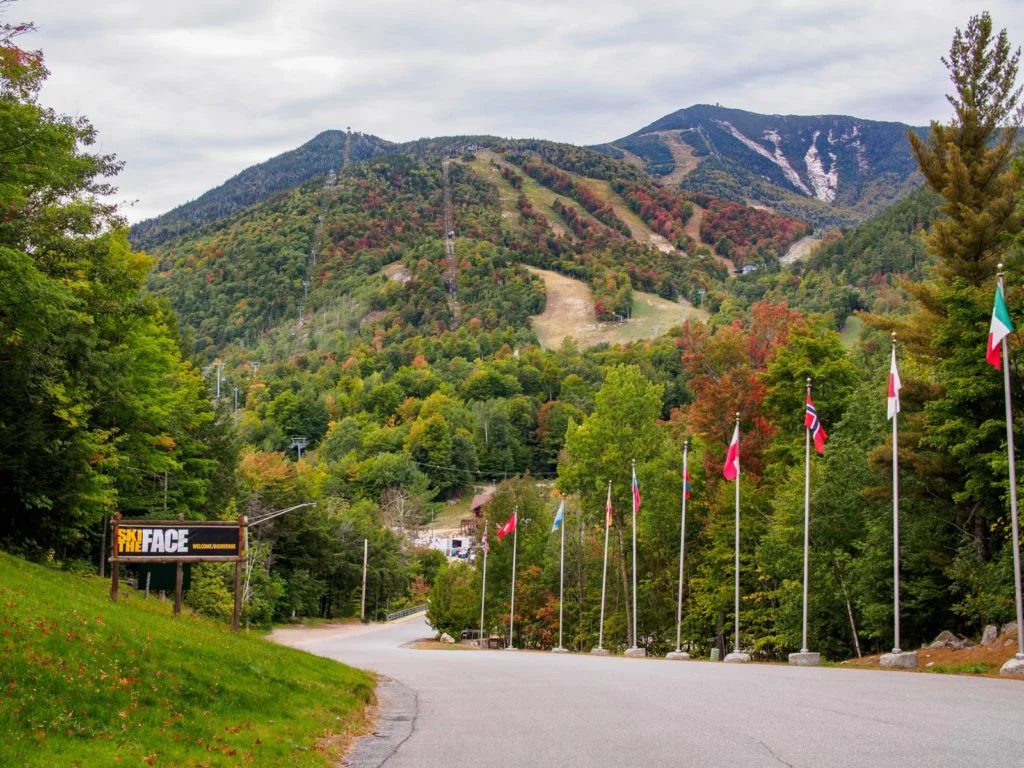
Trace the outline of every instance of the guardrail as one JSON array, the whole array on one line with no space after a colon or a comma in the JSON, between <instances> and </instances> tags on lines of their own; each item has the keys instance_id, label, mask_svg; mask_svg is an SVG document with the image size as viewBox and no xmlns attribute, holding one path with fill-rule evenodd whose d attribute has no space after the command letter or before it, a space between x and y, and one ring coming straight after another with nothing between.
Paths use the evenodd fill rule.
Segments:
<instances>
[{"instance_id":1,"label":"guardrail","mask_svg":"<svg viewBox=\"0 0 1024 768\"><path fill-rule=\"evenodd\" d=\"M415 606L409 607L401 610L386 614L386 621L389 622L425 611L427 610L427 603Z\"/></svg>"}]
</instances>

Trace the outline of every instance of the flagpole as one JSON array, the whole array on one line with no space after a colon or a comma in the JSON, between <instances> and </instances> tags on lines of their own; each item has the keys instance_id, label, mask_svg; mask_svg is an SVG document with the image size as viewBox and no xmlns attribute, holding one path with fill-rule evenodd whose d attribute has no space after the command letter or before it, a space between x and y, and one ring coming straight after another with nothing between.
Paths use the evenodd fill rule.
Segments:
<instances>
[{"instance_id":1,"label":"flagpole","mask_svg":"<svg viewBox=\"0 0 1024 768\"><path fill-rule=\"evenodd\" d=\"M901 648L900 625L899 536L899 492L898 469L898 415L899 411L898 388L895 388L896 404L892 414L892 472L893 494L893 532L894 618L894 646L892 652L881 657L880 665L884 667L914 668L918 666L917 652L904 652ZM891 368L895 368L896 332L891 332ZM890 388L893 388L893 374L891 370L890 375Z\"/></svg>"},{"instance_id":2,"label":"flagpole","mask_svg":"<svg viewBox=\"0 0 1024 768\"><path fill-rule=\"evenodd\" d=\"M735 481L735 509L734 542L734 649L735 654L740 654L740 520L740 472L737 470ZM737 430L740 422L740 413L736 412L736 418Z\"/></svg>"},{"instance_id":3,"label":"flagpole","mask_svg":"<svg viewBox=\"0 0 1024 768\"><path fill-rule=\"evenodd\" d=\"M900 595L899 572L899 501L898 478L898 410L893 414L892 425L892 462L893 484L893 551L894 559L893 563L894 581L894 647L891 653L896 654L903 653L900 644ZM896 342L896 335L894 331L891 335L892 352L895 356Z\"/></svg>"},{"instance_id":4,"label":"flagpole","mask_svg":"<svg viewBox=\"0 0 1024 768\"><path fill-rule=\"evenodd\" d=\"M820 664L820 654L810 652L808 646L808 608L809 562L809 527L810 471L812 426L807 424L805 416L805 467L804 522L803 596L802 619L802 645L799 653L789 654L788 660L790 664L812 666ZM806 378L807 397L807 408L811 408L811 397L812 381L810 377Z\"/></svg>"},{"instance_id":5,"label":"flagpole","mask_svg":"<svg viewBox=\"0 0 1024 768\"><path fill-rule=\"evenodd\" d=\"M629 650L634 651L638 650L637 639L637 554L636 531L636 517L637 513L636 502L636 493L631 484L632 512L632 580L633 622L632 645ZM632 481L635 482L635 458L632 461Z\"/></svg>"},{"instance_id":6,"label":"flagpole","mask_svg":"<svg viewBox=\"0 0 1024 768\"><path fill-rule=\"evenodd\" d=\"M610 505L611 487L611 481L608 481L608 495L606 505L605 519L604 556L602 579L601 608L600 612L599 641L598 646L590 652L596 655L606 655L607 651L603 647L603 637L605 605L606 584L608 557L608 550L610 523L609 517L607 509Z\"/></svg>"},{"instance_id":7,"label":"flagpole","mask_svg":"<svg viewBox=\"0 0 1024 768\"><path fill-rule=\"evenodd\" d=\"M483 569L482 576L481 599L480 626L480 634L479 638L480 646L484 646L484 634L486 583L487 561L489 545L483 548ZM487 540L488 521L485 520L485 528L483 540L486 544Z\"/></svg>"},{"instance_id":8,"label":"flagpole","mask_svg":"<svg viewBox=\"0 0 1024 768\"><path fill-rule=\"evenodd\" d=\"M689 439L685 439L683 453L683 464L682 487L679 576L677 604L677 641L675 651L667 654L667 659L680 660L686 660L690 658L689 654L681 650L681 615L685 551L685 540L688 464Z\"/></svg>"},{"instance_id":9,"label":"flagpole","mask_svg":"<svg viewBox=\"0 0 1024 768\"><path fill-rule=\"evenodd\" d=\"M801 653L806 655L809 651L808 646L808 593L809 571L809 508L810 486L810 449L811 431L810 427L805 427L805 467L804 544L803 593L802 629L802 638ZM809 376L806 383L808 399L810 398L812 383Z\"/></svg>"},{"instance_id":10,"label":"flagpole","mask_svg":"<svg viewBox=\"0 0 1024 768\"><path fill-rule=\"evenodd\" d=\"M562 506L563 518L560 526L561 532L560 565L560 586L559 609L559 638L558 647L552 650L555 652L568 652L563 646L563 620L564 598L564 556L565 534L566 524L564 516L564 506Z\"/></svg>"},{"instance_id":11,"label":"flagpole","mask_svg":"<svg viewBox=\"0 0 1024 768\"><path fill-rule=\"evenodd\" d=\"M1007 662L1001 670L1004 674L1021 674L1024 670L1024 631L1024 607L1022 607L1022 590L1017 492L1011 394L1010 385L1010 363L1006 335L1001 339L1003 364L1005 412L1007 437L1012 527L1012 538L1014 561L1015 595L1017 627L1018 651L1013 662ZM1003 264L999 264L998 280L1000 292L1005 296Z\"/></svg>"},{"instance_id":12,"label":"flagpole","mask_svg":"<svg viewBox=\"0 0 1024 768\"><path fill-rule=\"evenodd\" d=\"M735 521L734 544L734 651L726 656L724 661L737 662L748 662L751 658L749 654L741 652L740 647L740 482L739 459L737 454L737 463L735 481ZM735 417L736 422L737 450L738 446L739 425L741 416L740 412L736 412Z\"/></svg>"},{"instance_id":13,"label":"flagpole","mask_svg":"<svg viewBox=\"0 0 1024 768\"><path fill-rule=\"evenodd\" d=\"M512 582L511 603L509 633L509 643L506 650L515 650L513 639L514 635L514 616L515 594L516 563L517 549L518 517L518 506L514 506L514 526L513 530L514 538L514 543L512 567Z\"/></svg>"}]
</instances>

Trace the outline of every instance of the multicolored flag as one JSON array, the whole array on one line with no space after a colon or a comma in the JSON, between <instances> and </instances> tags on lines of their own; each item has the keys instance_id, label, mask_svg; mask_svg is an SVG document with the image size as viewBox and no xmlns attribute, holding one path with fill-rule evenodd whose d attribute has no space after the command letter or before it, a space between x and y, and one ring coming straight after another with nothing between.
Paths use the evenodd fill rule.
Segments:
<instances>
[{"instance_id":1,"label":"multicolored flag","mask_svg":"<svg viewBox=\"0 0 1024 768\"><path fill-rule=\"evenodd\" d=\"M888 390L887 417L891 421L900 410L899 393L902 385L896 364L895 346L892 350Z\"/></svg>"},{"instance_id":2,"label":"multicolored flag","mask_svg":"<svg viewBox=\"0 0 1024 768\"><path fill-rule=\"evenodd\" d=\"M515 512L508 520L508 521L499 528L498 531L499 540L503 539L507 535L514 532L516 529L516 519L517 515Z\"/></svg>"},{"instance_id":3,"label":"multicolored flag","mask_svg":"<svg viewBox=\"0 0 1024 768\"><path fill-rule=\"evenodd\" d=\"M553 532L557 531L562 525L564 518L564 499L561 499L559 507L556 516L553 522L552 531Z\"/></svg>"},{"instance_id":4,"label":"multicolored flag","mask_svg":"<svg viewBox=\"0 0 1024 768\"><path fill-rule=\"evenodd\" d=\"M728 480L734 480L738 477L740 469L740 460L739 447L740 433L738 422L735 427L734 432L728 451L725 463L723 467L723 475Z\"/></svg>"},{"instance_id":5,"label":"multicolored flag","mask_svg":"<svg viewBox=\"0 0 1024 768\"><path fill-rule=\"evenodd\" d=\"M634 468L632 478L632 486L633 502L635 511L639 512L641 505L641 496Z\"/></svg>"},{"instance_id":6,"label":"multicolored flag","mask_svg":"<svg viewBox=\"0 0 1024 768\"><path fill-rule=\"evenodd\" d=\"M480 547L481 551L485 554L487 554L489 549L488 540L487 536L486 527L483 536L481 540Z\"/></svg>"},{"instance_id":7,"label":"multicolored flag","mask_svg":"<svg viewBox=\"0 0 1024 768\"><path fill-rule=\"evenodd\" d=\"M824 430L817 415L811 396L808 394L806 403L805 422L805 427L810 430L816 451L820 454L824 454L825 445L828 435Z\"/></svg>"},{"instance_id":8,"label":"multicolored flag","mask_svg":"<svg viewBox=\"0 0 1024 768\"><path fill-rule=\"evenodd\" d=\"M1002 286L997 283L986 354L986 361L998 370L1002 369L1001 341L1014 329L1004 299Z\"/></svg>"},{"instance_id":9,"label":"multicolored flag","mask_svg":"<svg viewBox=\"0 0 1024 768\"><path fill-rule=\"evenodd\" d=\"M689 500L692 496L692 492L690 482L690 475L688 470L685 470L683 474L684 484L684 490L685 498Z\"/></svg>"},{"instance_id":10,"label":"multicolored flag","mask_svg":"<svg viewBox=\"0 0 1024 768\"><path fill-rule=\"evenodd\" d=\"M610 527L613 522L613 513L611 501L611 487L609 483L605 513L606 511L606 527Z\"/></svg>"}]
</instances>

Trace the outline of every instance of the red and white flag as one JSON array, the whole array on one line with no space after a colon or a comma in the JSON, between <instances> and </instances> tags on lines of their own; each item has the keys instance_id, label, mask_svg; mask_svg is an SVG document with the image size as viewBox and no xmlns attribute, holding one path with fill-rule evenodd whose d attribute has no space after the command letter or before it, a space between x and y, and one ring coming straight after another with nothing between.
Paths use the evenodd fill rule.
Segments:
<instances>
[{"instance_id":1,"label":"red and white flag","mask_svg":"<svg viewBox=\"0 0 1024 768\"><path fill-rule=\"evenodd\" d=\"M605 511L606 513L606 527L610 527L613 522L613 513L611 501L611 489L609 484Z\"/></svg>"},{"instance_id":2,"label":"red and white flag","mask_svg":"<svg viewBox=\"0 0 1024 768\"><path fill-rule=\"evenodd\" d=\"M632 478L632 488L634 511L639 512L641 505L641 496L634 468Z\"/></svg>"},{"instance_id":3,"label":"red and white flag","mask_svg":"<svg viewBox=\"0 0 1024 768\"><path fill-rule=\"evenodd\" d=\"M740 434L739 425L737 422L734 432L728 451L725 463L723 467L723 475L728 480L735 480L739 474L740 466L739 444Z\"/></svg>"},{"instance_id":4,"label":"red and white flag","mask_svg":"<svg viewBox=\"0 0 1024 768\"><path fill-rule=\"evenodd\" d=\"M827 434L823 428L817 414L810 394L808 394L806 403L805 420L805 427L810 430L816 451L820 454L824 453Z\"/></svg>"},{"instance_id":5,"label":"red and white flag","mask_svg":"<svg viewBox=\"0 0 1024 768\"><path fill-rule=\"evenodd\" d=\"M892 350L888 389L887 418L891 421L900 410L899 394L902 384L898 372L896 363L895 346Z\"/></svg>"},{"instance_id":6,"label":"red and white flag","mask_svg":"<svg viewBox=\"0 0 1024 768\"><path fill-rule=\"evenodd\" d=\"M498 530L498 535L500 541L502 539L507 535L514 532L516 529L516 521L517 513L514 513L505 524L502 525Z\"/></svg>"}]
</instances>

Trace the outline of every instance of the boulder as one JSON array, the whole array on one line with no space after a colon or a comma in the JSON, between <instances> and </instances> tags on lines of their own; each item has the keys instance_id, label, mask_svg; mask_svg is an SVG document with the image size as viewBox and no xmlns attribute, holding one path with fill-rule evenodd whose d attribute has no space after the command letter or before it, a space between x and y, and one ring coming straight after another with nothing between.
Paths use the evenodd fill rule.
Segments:
<instances>
[{"instance_id":1,"label":"boulder","mask_svg":"<svg viewBox=\"0 0 1024 768\"><path fill-rule=\"evenodd\" d=\"M454 644L456 641L452 636L447 633L442 633L439 639L441 643L450 644Z\"/></svg>"},{"instance_id":2,"label":"boulder","mask_svg":"<svg viewBox=\"0 0 1024 768\"><path fill-rule=\"evenodd\" d=\"M1017 631L1017 626L1016 622L1008 622L1000 627L1000 634L1011 633L1016 637Z\"/></svg>"},{"instance_id":3,"label":"boulder","mask_svg":"<svg viewBox=\"0 0 1024 768\"><path fill-rule=\"evenodd\" d=\"M980 643L983 646L990 647L995 646L999 633L999 628L995 625L988 625L984 628Z\"/></svg>"},{"instance_id":4,"label":"boulder","mask_svg":"<svg viewBox=\"0 0 1024 768\"><path fill-rule=\"evenodd\" d=\"M934 649L947 647L960 639L953 633L947 630L943 630L928 647Z\"/></svg>"}]
</instances>

